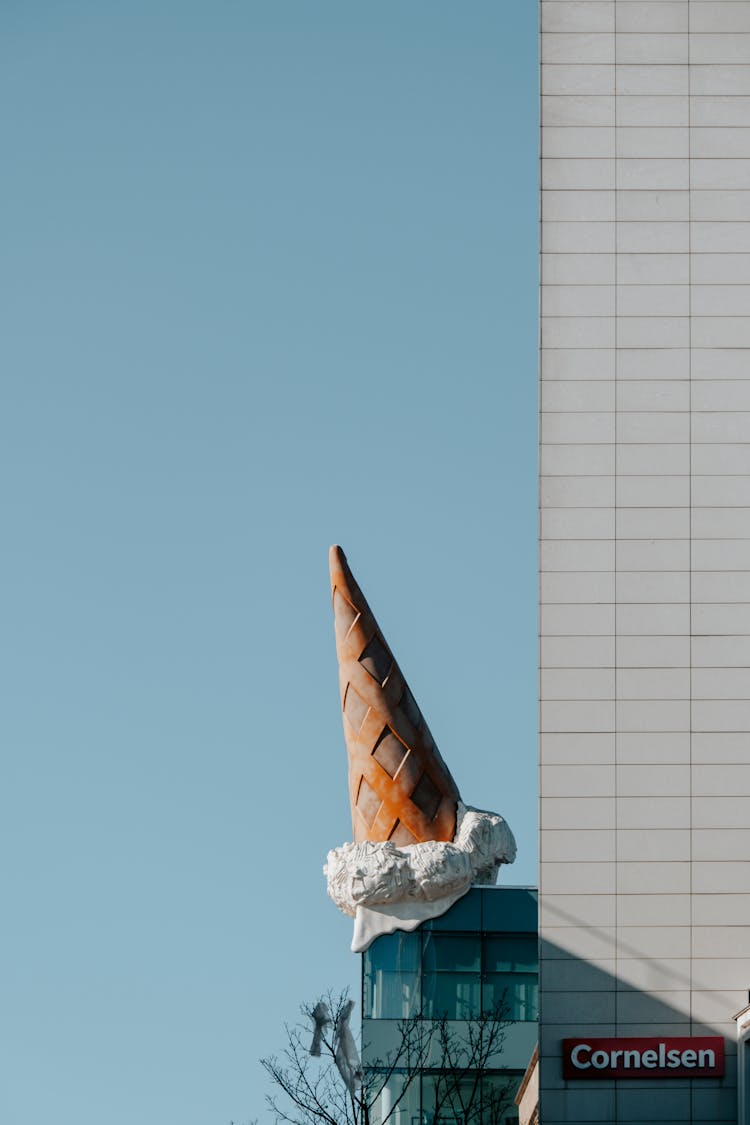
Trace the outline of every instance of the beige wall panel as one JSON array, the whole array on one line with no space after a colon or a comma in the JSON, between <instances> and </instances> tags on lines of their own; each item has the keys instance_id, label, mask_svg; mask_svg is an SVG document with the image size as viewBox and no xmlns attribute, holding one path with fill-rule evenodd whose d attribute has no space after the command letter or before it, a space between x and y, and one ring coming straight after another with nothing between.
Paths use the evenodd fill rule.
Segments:
<instances>
[{"instance_id":1,"label":"beige wall panel","mask_svg":"<svg viewBox=\"0 0 750 1125\"><path fill-rule=\"evenodd\" d=\"M541 1079L542 1119L549 1125L566 1122L734 1122L736 1063L731 1051L725 1081L714 1086L661 1083L574 1087L562 1081L559 1058L564 1034L734 1034L733 1014L745 1004L750 983L750 296L750 4L740 0L544 0L542 5L541 262L542 294L540 544Z\"/></svg>"}]
</instances>

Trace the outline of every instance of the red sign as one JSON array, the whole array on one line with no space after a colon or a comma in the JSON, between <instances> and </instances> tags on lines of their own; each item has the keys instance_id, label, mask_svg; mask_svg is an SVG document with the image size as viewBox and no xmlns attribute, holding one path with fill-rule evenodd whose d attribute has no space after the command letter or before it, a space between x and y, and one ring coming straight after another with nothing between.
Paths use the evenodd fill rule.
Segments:
<instances>
[{"instance_id":1,"label":"red sign","mask_svg":"<svg viewBox=\"0 0 750 1125\"><path fill-rule=\"evenodd\" d=\"M683 1078L721 1077L724 1073L724 1040L722 1036L680 1037L600 1038L569 1038L563 1040L563 1075L564 1079Z\"/></svg>"}]
</instances>

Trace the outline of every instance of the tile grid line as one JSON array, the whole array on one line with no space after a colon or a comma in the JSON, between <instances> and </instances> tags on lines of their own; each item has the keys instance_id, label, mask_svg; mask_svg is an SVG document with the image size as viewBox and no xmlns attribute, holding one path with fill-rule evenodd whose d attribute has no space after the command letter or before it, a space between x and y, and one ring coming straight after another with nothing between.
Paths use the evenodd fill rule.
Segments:
<instances>
[{"instance_id":1,"label":"tile grid line","mask_svg":"<svg viewBox=\"0 0 750 1125\"><path fill-rule=\"evenodd\" d=\"M692 5L688 0L687 9L687 216L687 280L688 284L687 331L687 375L689 418L688 447L688 483L687 487L689 531L689 539L687 548L689 613L688 628L688 651L689 675L688 688L689 706L687 743L689 804L688 811L689 836L688 841L689 874L688 878L690 921L690 941L688 970L690 990L688 999L690 1016L690 1036L695 1033L693 1014L693 955L695 951L695 914L693 889L693 289L693 200L690 194L693 184L693 141L692 70L690 66L690 9ZM695 1118L695 1082L690 1080L690 1119Z\"/></svg>"},{"instance_id":2,"label":"tile grid line","mask_svg":"<svg viewBox=\"0 0 750 1125\"><path fill-rule=\"evenodd\" d=\"M614 334L614 411L614 557L613 561L614 631L614 735L614 871L615 995L614 1000L615 1034L619 1034L620 1000L619 977L620 963L618 877L619 846L618 769L618 752L619 736L617 716L618 708L618 543L617 536L618 475L618 380L620 323L617 314L619 303L619 265L618 261L619 245L618 229L619 215L619 186L618 163L615 158L614 203L614 308L615 313ZM614 99L614 149L616 157L618 149L618 124L619 112L617 83L615 70ZM617 55L617 0L613 2L613 44L615 62ZM614 1106L614 1121L619 1119L619 1101L615 1087Z\"/></svg>"},{"instance_id":3,"label":"tile grid line","mask_svg":"<svg viewBox=\"0 0 750 1125\"><path fill-rule=\"evenodd\" d=\"M690 922L689 975L690 990L689 997L690 1031L694 1035L693 1004L694 911L693 844L693 607L693 557L692 546L693 524L693 504L692 483L693 471L692 448L693 433L692 418L693 394L692 377L693 313L692 290L692 201L691 197L692 175L692 163L691 44L690 27L691 3L687 2L688 92L688 259L688 403L689 407L688 460L689 478L688 482L689 528L688 561L689 628L688 645L689 677L689 721L688 744L689 770L689 840L688 845L689 867L689 918ZM690 1082L691 1119L695 1116L695 1082Z\"/></svg>"},{"instance_id":4,"label":"tile grid line","mask_svg":"<svg viewBox=\"0 0 750 1125\"><path fill-rule=\"evenodd\" d=\"M537 574L538 595L537 618L538 701L537 716L537 789L538 855L537 859L538 881L537 961L538 967L539 1006L538 1017L542 1021L544 1001L542 943L543 932L541 910L543 891L544 841L544 828L541 797L542 787L542 636L541 603L542 579L541 550L542 490L542 463L543 443L541 406L543 366L542 338L543 296L541 285L544 259L543 226L542 160L543 154L543 110L541 72L541 60L543 45L543 15L542 0L538 0L538 29L537 33L538 53L538 146L537 169L539 190L538 197L538 276L539 280L537 345L538 351L537 393L538 399L538 417L537 451L538 463L537 502ZM543 1100L543 1088L546 1064L545 1053L540 1034L538 1034L539 1064L539 1086L538 1101Z\"/></svg>"}]
</instances>

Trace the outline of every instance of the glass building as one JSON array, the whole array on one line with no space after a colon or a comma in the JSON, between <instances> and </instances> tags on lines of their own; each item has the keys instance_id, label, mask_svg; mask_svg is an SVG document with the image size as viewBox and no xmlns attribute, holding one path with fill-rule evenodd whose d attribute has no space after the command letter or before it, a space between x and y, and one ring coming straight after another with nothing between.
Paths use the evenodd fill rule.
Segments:
<instances>
[{"instance_id":1,"label":"glass building","mask_svg":"<svg viewBox=\"0 0 750 1125\"><path fill-rule=\"evenodd\" d=\"M513 1100L537 1040L538 954L536 889L520 887L474 887L443 916L424 923L413 933L398 932L376 939L362 958L363 1063L375 1086L384 1085L373 1106L372 1125L388 1121L395 1125L514 1125L519 1120ZM492 1035L495 1015L503 1026L499 1039L484 1058L485 1047L476 1048L477 1037ZM414 1046L420 1035L433 1037L424 1055ZM452 1038L449 1052L436 1027ZM405 1027L410 1037L408 1048L404 1044Z\"/></svg>"}]
</instances>

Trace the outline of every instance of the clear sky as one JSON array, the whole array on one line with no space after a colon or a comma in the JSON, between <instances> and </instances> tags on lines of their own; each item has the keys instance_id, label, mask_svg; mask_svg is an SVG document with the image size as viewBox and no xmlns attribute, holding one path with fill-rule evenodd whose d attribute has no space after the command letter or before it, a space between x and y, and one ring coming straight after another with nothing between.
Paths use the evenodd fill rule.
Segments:
<instances>
[{"instance_id":1,"label":"clear sky","mask_svg":"<svg viewBox=\"0 0 750 1125\"><path fill-rule=\"evenodd\" d=\"M2 544L0 708L2 897L0 1015L0 1121L9 1125L218 1125L267 1118L259 1056L283 1045L282 1024L326 987L356 986L359 960L349 952L351 925L327 899L322 871L327 850L351 837L327 568L328 544L341 542L467 802L505 814L519 841L519 859L502 881L536 883L536 347L537 5L529 0L128 0L5 0L0 7L1 224L0 453Z\"/></svg>"}]
</instances>

